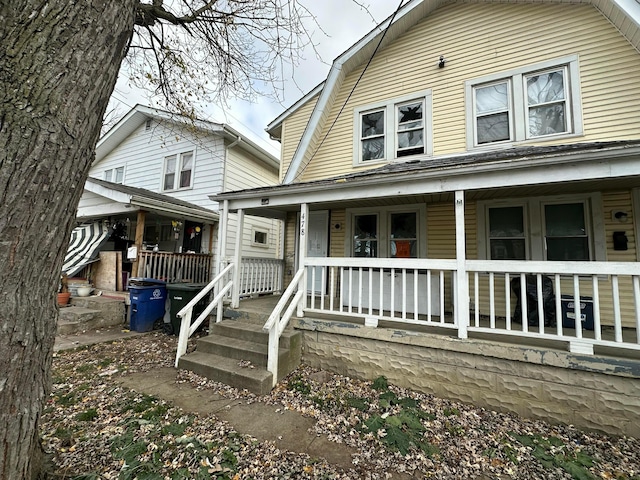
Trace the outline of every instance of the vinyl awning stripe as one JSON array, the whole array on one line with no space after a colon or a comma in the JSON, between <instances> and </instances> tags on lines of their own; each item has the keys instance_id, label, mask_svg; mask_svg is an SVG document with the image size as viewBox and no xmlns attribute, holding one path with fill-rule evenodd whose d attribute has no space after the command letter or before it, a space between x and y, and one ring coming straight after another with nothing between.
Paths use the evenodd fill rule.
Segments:
<instances>
[{"instance_id":1,"label":"vinyl awning stripe","mask_svg":"<svg viewBox=\"0 0 640 480\"><path fill-rule=\"evenodd\" d=\"M92 222L94 223L84 224L77 227L73 230L68 248L63 265L62 271L69 276L73 276L85 266L93 261L97 258L100 247L106 242L109 237L111 232L109 227L105 226L102 222Z\"/></svg>"}]
</instances>

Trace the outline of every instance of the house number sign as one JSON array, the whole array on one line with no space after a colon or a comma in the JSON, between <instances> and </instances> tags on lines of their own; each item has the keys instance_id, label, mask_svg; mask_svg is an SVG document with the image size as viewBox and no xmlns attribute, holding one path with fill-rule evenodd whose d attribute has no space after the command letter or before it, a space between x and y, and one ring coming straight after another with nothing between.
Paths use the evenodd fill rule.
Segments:
<instances>
[{"instance_id":1,"label":"house number sign","mask_svg":"<svg viewBox=\"0 0 640 480\"><path fill-rule=\"evenodd\" d=\"M304 212L301 213L300 226L300 235L303 236L305 235L306 217L306 216Z\"/></svg>"}]
</instances>

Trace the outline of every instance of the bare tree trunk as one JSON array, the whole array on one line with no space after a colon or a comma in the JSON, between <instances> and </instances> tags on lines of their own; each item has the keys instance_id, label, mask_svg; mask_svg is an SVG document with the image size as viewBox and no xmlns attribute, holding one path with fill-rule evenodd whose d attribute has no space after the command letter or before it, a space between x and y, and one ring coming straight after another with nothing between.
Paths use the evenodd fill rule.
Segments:
<instances>
[{"instance_id":1,"label":"bare tree trunk","mask_svg":"<svg viewBox=\"0 0 640 480\"><path fill-rule=\"evenodd\" d=\"M40 451L38 423L42 407L49 391L50 369L58 312L55 299L63 261L84 183L93 158L103 116L134 26L134 11L137 0L87 0L80 2L69 1L9 0L0 5L0 479L29 479L33 460Z\"/></svg>"}]
</instances>

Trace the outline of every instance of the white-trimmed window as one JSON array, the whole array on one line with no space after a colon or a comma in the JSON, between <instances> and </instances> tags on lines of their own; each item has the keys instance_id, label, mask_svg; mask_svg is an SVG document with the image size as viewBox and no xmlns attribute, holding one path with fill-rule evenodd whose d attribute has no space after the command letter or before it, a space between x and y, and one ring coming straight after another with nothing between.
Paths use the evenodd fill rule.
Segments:
<instances>
[{"instance_id":1,"label":"white-trimmed window","mask_svg":"<svg viewBox=\"0 0 640 480\"><path fill-rule=\"evenodd\" d=\"M528 248L527 242L526 219L525 212L526 214L525 205L517 205L513 206L501 206L487 207L488 239L488 258L495 259L526 260Z\"/></svg>"},{"instance_id":2,"label":"white-trimmed window","mask_svg":"<svg viewBox=\"0 0 640 480\"><path fill-rule=\"evenodd\" d=\"M265 230L253 228L252 231L252 245L256 246L267 247L268 245L268 232Z\"/></svg>"},{"instance_id":3,"label":"white-trimmed window","mask_svg":"<svg viewBox=\"0 0 640 480\"><path fill-rule=\"evenodd\" d=\"M427 91L357 108L354 112L354 165L360 165L375 162L389 161L415 155L433 154L430 140L431 130L431 92Z\"/></svg>"},{"instance_id":4,"label":"white-trimmed window","mask_svg":"<svg viewBox=\"0 0 640 480\"><path fill-rule=\"evenodd\" d=\"M388 207L377 209L363 208L348 210L347 215L347 231L350 232L350 237L345 237L348 242L345 246L353 257L383 258L416 258L424 256L424 247L419 240L424 239L422 219L426 218L424 205L406 206Z\"/></svg>"},{"instance_id":5,"label":"white-trimmed window","mask_svg":"<svg viewBox=\"0 0 640 480\"><path fill-rule=\"evenodd\" d=\"M582 129L578 56L574 55L468 81L465 84L467 108L467 148L526 141L582 134Z\"/></svg>"},{"instance_id":6,"label":"white-trimmed window","mask_svg":"<svg viewBox=\"0 0 640 480\"><path fill-rule=\"evenodd\" d=\"M603 225L599 207L600 201L599 194L577 195L509 201L478 202L479 248L478 257L495 260L525 260L578 261L605 260L606 252Z\"/></svg>"},{"instance_id":7,"label":"white-trimmed window","mask_svg":"<svg viewBox=\"0 0 640 480\"><path fill-rule=\"evenodd\" d=\"M193 151L176 154L165 157L164 162L163 187L163 191L191 188L193 184L193 177L194 155Z\"/></svg>"},{"instance_id":8,"label":"white-trimmed window","mask_svg":"<svg viewBox=\"0 0 640 480\"><path fill-rule=\"evenodd\" d=\"M124 166L114 168L105 170L104 173L104 180L115 183L123 184L124 180Z\"/></svg>"}]
</instances>

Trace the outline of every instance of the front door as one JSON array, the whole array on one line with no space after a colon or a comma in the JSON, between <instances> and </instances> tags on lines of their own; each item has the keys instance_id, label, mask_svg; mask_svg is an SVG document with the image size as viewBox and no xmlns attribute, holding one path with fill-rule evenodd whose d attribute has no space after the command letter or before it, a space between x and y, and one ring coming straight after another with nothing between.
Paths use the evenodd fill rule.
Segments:
<instances>
[{"instance_id":1,"label":"front door","mask_svg":"<svg viewBox=\"0 0 640 480\"><path fill-rule=\"evenodd\" d=\"M309 213L309 217L307 233L307 257L328 257L328 235L329 211L315 211ZM323 284L322 277L323 267L314 267L315 271L315 281L311 271L308 272L307 283L307 290L317 293L326 293L326 284Z\"/></svg>"}]
</instances>

